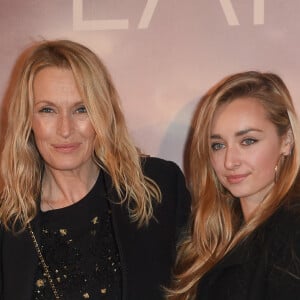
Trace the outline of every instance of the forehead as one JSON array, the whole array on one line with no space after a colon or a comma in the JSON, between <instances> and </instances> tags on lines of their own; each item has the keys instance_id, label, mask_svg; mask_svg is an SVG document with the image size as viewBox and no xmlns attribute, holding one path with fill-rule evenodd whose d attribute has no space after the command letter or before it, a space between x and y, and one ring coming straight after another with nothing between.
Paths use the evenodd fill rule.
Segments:
<instances>
[{"instance_id":1,"label":"forehead","mask_svg":"<svg viewBox=\"0 0 300 300\"><path fill-rule=\"evenodd\" d=\"M223 104L217 108L212 121L212 131L220 131L229 130L229 129L234 131L243 130L250 127L253 128L258 128L262 129L270 126L275 128L274 124L268 119L267 112L265 108L262 103L258 99L254 98L238 98L228 103Z\"/></svg>"},{"instance_id":2,"label":"forehead","mask_svg":"<svg viewBox=\"0 0 300 300\"><path fill-rule=\"evenodd\" d=\"M74 97L78 99L79 95L77 87L72 71L69 69L60 68L56 67L46 67L38 72L35 77L33 82L33 86L34 98L40 100L50 100L53 98L57 99L58 98L65 98Z\"/></svg>"},{"instance_id":3,"label":"forehead","mask_svg":"<svg viewBox=\"0 0 300 300\"><path fill-rule=\"evenodd\" d=\"M35 85L42 83L46 81L48 84L52 82L56 82L59 83L62 79L64 83L67 79L70 82L75 82L73 74L71 70L67 68L61 68L53 66L54 67L50 66L51 67L47 67L43 68L36 73L33 81Z\"/></svg>"}]
</instances>

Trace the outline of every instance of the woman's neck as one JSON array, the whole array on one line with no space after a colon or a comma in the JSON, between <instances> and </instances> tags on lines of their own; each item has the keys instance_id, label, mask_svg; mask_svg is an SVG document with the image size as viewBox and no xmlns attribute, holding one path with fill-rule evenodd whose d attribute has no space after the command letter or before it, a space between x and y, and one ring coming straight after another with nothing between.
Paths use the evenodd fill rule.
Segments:
<instances>
[{"instance_id":1,"label":"woman's neck","mask_svg":"<svg viewBox=\"0 0 300 300\"><path fill-rule=\"evenodd\" d=\"M75 203L82 199L91 189L95 183L97 179L99 172L99 168L96 164L92 164L89 168L82 170L62 171L58 170L54 170L46 167L44 173L42 185L41 202L41 209L44 211L66 207Z\"/></svg>"},{"instance_id":2,"label":"woman's neck","mask_svg":"<svg viewBox=\"0 0 300 300\"><path fill-rule=\"evenodd\" d=\"M270 192L273 187L274 183L270 184L260 191L255 193L255 194L245 197L240 198L240 202L245 221L247 222L252 216L255 212L258 207L259 207L266 197Z\"/></svg>"}]
</instances>

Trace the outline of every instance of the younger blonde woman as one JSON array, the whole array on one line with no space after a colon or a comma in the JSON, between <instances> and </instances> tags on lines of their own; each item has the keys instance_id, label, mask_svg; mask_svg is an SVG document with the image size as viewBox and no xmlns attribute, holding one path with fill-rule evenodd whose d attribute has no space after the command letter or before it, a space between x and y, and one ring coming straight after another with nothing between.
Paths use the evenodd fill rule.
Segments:
<instances>
[{"instance_id":1,"label":"younger blonde woman","mask_svg":"<svg viewBox=\"0 0 300 300\"><path fill-rule=\"evenodd\" d=\"M167 299L196 300L293 300L300 299L300 195L298 174L299 170L299 125L289 92L282 80L275 74L252 72L244 72L227 77L209 92L200 104L194 118L193 131L189 154L188 180L192 195L192 214L191 227L187 237L180 247L173 284Z\"/></svg>"}]
</instances>

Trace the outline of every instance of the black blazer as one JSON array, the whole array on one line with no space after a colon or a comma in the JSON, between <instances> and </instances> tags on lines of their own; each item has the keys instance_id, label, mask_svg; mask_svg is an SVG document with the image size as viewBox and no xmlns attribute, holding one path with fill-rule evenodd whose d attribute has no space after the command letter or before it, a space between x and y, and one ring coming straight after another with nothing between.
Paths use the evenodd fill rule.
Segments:
<instances>
[{"instance_id":1,"label":"black blazer","mask_svg":"<svg viewBox=\"0 0 300 300\"><path fill-rule=\"evenodd\" d=\"M300 197L297 197L294 202L298 202L298 205L287 206L280 208L276 214L271 217L243 242L234 249L226 256L209 272L203 277L198 286L198 291L197 300L300 300Z\"/></svg>"},{"instance_id":2,"label":"black blazer","mask_svg":"<svg viewBox=\"0 0 300 300\"><path fill-rule=\"evenodd\" d=\"M185 225L189 214L190 198L186 188L183 175L177 165L171 162L155 158L147 158L142 161L145 175L153 179L161 189L162 195L162 203L154 205L154 217L147 227L138 228L136 223L131 222L125 205L112 205L113 226L120 254L122 269L122 300L158 300L164 298L161 286L167 285L170 279L170 275L175 256L176 244L180 231ZM0 234L0 300L31 300L34 276L38 261L34 247L27 231L17 236L2 230ZM108 197L113 203L118 201L117 193L112 187L110 175L105 174L105 183ZM38 232L39 216L32 223L35 232Z\"/></svg>"}]
</instances>

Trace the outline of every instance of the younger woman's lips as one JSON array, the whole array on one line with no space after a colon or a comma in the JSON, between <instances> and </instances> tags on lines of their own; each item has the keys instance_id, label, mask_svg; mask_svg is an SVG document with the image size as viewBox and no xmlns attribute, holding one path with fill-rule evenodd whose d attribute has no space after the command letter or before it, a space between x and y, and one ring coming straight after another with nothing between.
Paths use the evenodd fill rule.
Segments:
<instances>
[{"instance_id":1,"label":"younger woman's lips","mask_svg":"<svg viewBox=\"0 0 300 300\"><path fill-rule=\"evenodd\" d=\"M237 175L232 175L226 176L227 181L231 184L236 184L241 182L249 175L245 174L239 174Z\"/></svg>"}]
</instances>

